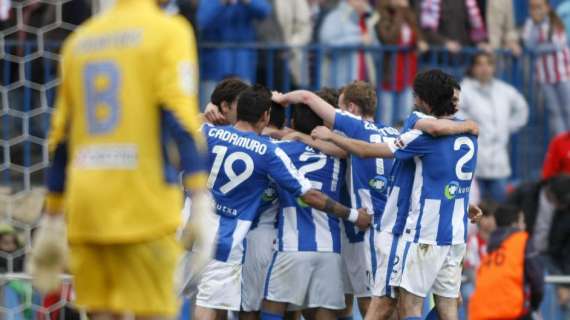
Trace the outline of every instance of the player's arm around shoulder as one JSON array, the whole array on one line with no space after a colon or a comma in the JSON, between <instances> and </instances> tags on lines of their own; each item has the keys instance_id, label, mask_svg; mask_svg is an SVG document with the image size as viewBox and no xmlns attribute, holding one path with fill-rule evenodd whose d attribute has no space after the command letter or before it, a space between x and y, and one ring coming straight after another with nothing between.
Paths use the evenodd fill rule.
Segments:
<instances>
[{"instance_id":1,"label":"player's arm around shoulder","mask_svg":"<svg viewBox=\"0 0 570 320\"><path fill-rule=\"evenodd\" d=\"M413 128L424 132L435 137L453 135L465 133L469 134L478 135L479 133L479 126L476 122L472 120L458 121L447 119L425 118L420 118L415 124Z\"/></svg>"},{"instance_id":2,"label":"player's arm around shoulder","mask_svg":"<svg viewBox=\"0 0 570 320\"><path fill-rule=\"evenodd\" d=\"M346 137L334 132L323 126L319 126L313 130L311 135L314 139L318 139L332 142L342 149L361 158L391 158L394 156L394 152L390 146L390 143L370 143L363 141Z\"/></svg>"},{"instance_id":3,"label":"player's arm around shoulder","mask_svg":"<svg viewBox=\"0 0 570 320\"><path fill-rule=\"evenodd\" d=\"M355 224L359 229L364 230L368 228L371 223L372 215L368 213L366 208L354 209L349 208L332 199L323 193L315 189L310 189L300 197L304 202L315 209L320 210L337 217L341 219L347 220Z\"/></svg>"},{"instance_id":4,"label":"player's arm around shoulder","mask_svg":"<svg viewBox=\"0 0 570 320\"><path fill-rule=\"evenodd\" d=\"M335 157L342 159L346 159L348 156L348 152L347 152L333 143L324 140L314 139L310 136L306 134L299 132L295 131L290 133L283 137L283 140L290 140L299 141L311 147L320 151L325 154L330 156Z\"/></svg>"}]
</instances>

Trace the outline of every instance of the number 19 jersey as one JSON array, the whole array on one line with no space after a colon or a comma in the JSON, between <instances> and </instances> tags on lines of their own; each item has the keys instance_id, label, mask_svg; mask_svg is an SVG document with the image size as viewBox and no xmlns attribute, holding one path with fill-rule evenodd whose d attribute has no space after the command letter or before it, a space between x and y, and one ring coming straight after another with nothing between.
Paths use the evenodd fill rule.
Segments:
<instances>
[{"instance_id":1,"label":"number 19 jersey","mask_svg":"<svg viewBox=\"0 0 570 320\"><path fill-rule=\"evenodd\" d=\"M218 261L234 263L241 263L243 255L243 241L253 222L258 216L263 194L271 180L295 197L299 197L306 193L311 188L311 184L295 167L284 151L268 139L253 132L243 132L231 126L218 127L205 124L203 130L207 140L209 157L208 162L210 173L208 180L208 185L215 199L218 221L212 232L217 232L217 239L214 257Z\"/></svg>"},{"instance_id":2,"label":"number 19 jersey","mask_svg":"<svg viewBox=\"0 0 570 320\"><path fill-rule=\"evenodd\" d=\"M340 253L341 245L339 219L324 212L310 207L294 194L292 194L283 188L279 188L279 196L280 208L278 222L278 251L298 251L331 252ZM341 186L344 182L345 168L340 159L326 155L298 141L278 142L278 146L286 152L300 172L309 180L313 188L321 191L335 201L339 201Z\"/></svg>"}]
</instances>

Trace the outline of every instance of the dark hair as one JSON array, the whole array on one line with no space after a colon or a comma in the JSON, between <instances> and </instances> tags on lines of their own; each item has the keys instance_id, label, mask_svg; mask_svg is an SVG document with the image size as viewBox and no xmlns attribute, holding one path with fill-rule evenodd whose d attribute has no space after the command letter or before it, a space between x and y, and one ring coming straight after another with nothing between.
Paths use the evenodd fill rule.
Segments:
<instances>
[{"instance_id":1,"label":"dark hair","mask_svg":"<svg viewBox=\"0 0 570 320\"><path fill-rule=\"evenodd\" d=\"M375 114L377 103L377 99L376 92L373 85L369 83L362 81L355 81L350 84L345 86L342 91L342 94L344 94L344 100L346 104L351 102L358 106L364 116L374 116Z\"/></svg>"},{"instance_id":2,"label":"dark hair","mask_svg":"<svg viewBox=\"0 0 570 320\"><path fill-rule=\"evenodd\" d=\"M423 40L422 30L418 25L418 20L416 15L412 6L408 1L409 7L395 7L391 5L390 0L376 0L376 9L382 18L376 26L376 30L382 44L398 44L403 24L407 24L418 37Z\"/></svg>"},{"instance_id":3,"label":"dark hair","mask_svg":"<svg viewBox=\"0 0 570 320\"><path fill-rule=\"evenodd\" d=\"M311 108L304 104L293 104L292 115L294 129L305 134L310 135L312 130L316 127L324 124L323 120L314 112Z\"/></svg>"},{"instance_id":4,"label":"dark hair","mask_svg":"<svg viewBox=\"0 0 570 320\"><path fill-rule=\"evenodd\" d=\"M523 213L520 209L514 206L508 205L499 205L496 210L494 214L497 226L500 227L508 227L517 222Z\"/></svg>"},{"instance_id":5,"label":"dark hair","mask_svg":"<svg viewBox=\"0 0 570 320\"><path fill-rule=\"evenodd\" d=\"M566 209L570 209L570 175L562 174L557 176L550 178L547 183L547 187L549 192L554 198L560 208Z\"/></svg>"},{"instance_id":6,"label":"dark hair","mask_svg":"<svg viewBox=\"0 0 570 320\"><path fill-rule=\"evenodd\" d=\"M479 206L483 214L483 216L494 216L496 211L498 207L498 203L492 200L484 199L486 200L482 200Z\"/></svg>"},{"instance_id":7,"label":"dark hair","mask_svg":"<svg viewBox=\"0 0 570 320\"><path fill-rule=\"evenodd\" d=\"M468 77L472 78L474 77L473 70L478 61L479 58L484 57L488 59L493 65L495 62L495 58L493 54L489 52L484 51L480 51L476 53L471 57L470 63L467 69L466 74Z\"/></svg>"},{"instance_id":8,"label":"dark hair","mask_svg":"<svg viewBox=\"0 0 570 320\"><path fill-rule=\"evenodd\" d=\"M460 90L460 86L456 79L440 70L436 69L418 73L414 81L413 86L414 93L423 101L428 104L431 109L431 114L435 116L444 116L453 115L457 110L453 100L454 89Z\"/></svg>"},{"instance_id":9,"label":"dark hair","mask_svg":"<svg viewBox=\"0 0 570 320\"><path fill-rule=\"evenodd\" d=\"M545 0L548 7L548 17L550 22L552 26L550 29L549 41L551 37L553 31L561 32L565 31L565 25L561 18L560 18L556 12L552 7L549 2Z\"/></svg>"},{"instance_id":10,"label":"dark hair","mask_svg":"<svg viewBox=\"0 0 570 320\"><path fill-rule=\"evenodd\" d=\"M322 87L319 91L315 92L315 93L333 107L338 108L339 91L333 88L327 87Z\"/></svg>"},{"instance_id":11,"label":"dark hair","mask_svg":"<svg viewBox=\"0 0 570 320\"><path fill-rule=\"evenodd\" d=\"M273 101L271 101L271 105L270 116L269 125L273 126L279 129L283 129L285 122L285 108L281 105Z\"/></svg>"},{"instance_id":12,"label":"dark hair","mask_svg":"<svg viewBox=\"0 0 570 320\"><path fill-rule=\"evenodd\" d=\"M271 97L258 88L252 87L247 89L240 94L238 98L237 107L237 121L245 121L251 124L256 124L260 120L264 113L270 110L271 104Z\"/></svg>"},{"instance_id":13,"label":"dark hair","mask_svg":"<svg viewBox=\"0 0 570 320\"><path fill-rule=\"evenodd\" d=\"M217 106L220 110L222 102L231 103L236 100L240 93L250 87L247 84L238 78L233 77L222 80L221 83L220 81L212 93L210 99L211 103Z\"/></svg>"},{"instance_id":14,"label":"dark hair","mask_svg":"<svg viewBox=\"0 0 570 320\"><path fill-rule=\"evenodd\" d=\"M315 127L319 126L324 124L324 122L308 105L304 104L297 104L293 106L292 113L292 118L294 121L294 129L298 131L309 135ZM337 102L338 100L338 91L332 88L324 87L318 91L314 93L338 110Z\"/></svg>"}]
</instances>

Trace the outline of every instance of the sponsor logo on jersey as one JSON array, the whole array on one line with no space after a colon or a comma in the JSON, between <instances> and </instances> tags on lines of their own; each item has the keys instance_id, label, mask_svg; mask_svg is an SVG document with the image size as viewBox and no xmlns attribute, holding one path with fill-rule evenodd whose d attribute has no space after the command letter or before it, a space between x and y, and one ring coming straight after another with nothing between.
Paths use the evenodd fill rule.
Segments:
<instances>
[{"instance_id":1,"label":"sponsor logo on jersey","mask_svg":"<svg viewBox=\"0 0 570 320\"><path fill-rule=\"evenodd\" d=\"M455 198L460 195L466 194L470 192L470 187L467 187L461 188L458 182L456 181L452 181L446 185L444 190L444 194L447 199L451 200Z\"/></svg>"},{"instance_id":2,"label":"sponsor logo on jersey","mask_svg":"<svg viewBox=\"0 0 570 320\"><path fill-rule=\"evenodd\" d=\"M225 206L218 203L216 205L216 209L219 214L223 216L230 217L237 217L238 213L237 209Z\"/></svg>"},{"instance_id":3,"label":"sponsor logo on jersey","mask_svg":"<svg viewBox=\"0 0 570 320\"><path fill-rule=\"evenodd\" d=\"M387 178L383 176L375 176L375 177L369 180L369 187L374 190L378 192L383 192L385 189L386 191L387 183Z\"/></svg>"},{"instance_id":4,"label":"sponsor logo on jersey","mask_svg":"<svg viewBox=\"0 0 570 320\"><path fill-rule=\"evenodd\" d=\"M261 197L262 201L267 202L271 202L276 199L277 199L277 191L273 188L271 187L269 187L265 189Z\"/></svg>"}]
</instances>

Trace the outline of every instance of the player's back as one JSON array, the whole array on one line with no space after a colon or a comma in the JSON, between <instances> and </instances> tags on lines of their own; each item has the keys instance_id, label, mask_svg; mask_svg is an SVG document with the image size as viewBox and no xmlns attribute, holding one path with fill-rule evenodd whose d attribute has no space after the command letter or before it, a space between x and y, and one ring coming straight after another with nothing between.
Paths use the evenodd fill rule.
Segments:
<instances>
[{"instance_id":1,"label":"player's back","mask_svg":"<svg viewBox=\"0 0 570 320\"><path fill-rule=\"evenodd\" d=\"M402 234L405 226L410 206L410 201L416 165L413 159L399 159L396 157L393 162L390 172L388 196L385 208L378 226L379 231L386 231L398 236ZM434 118L416 111L411 114L404 122L402 133L412 130L419 119L424 118Z\"/></svg>"},{"instance_id":2,"label":"player's back","mask_svg":"<svg viewBox=\"0 0 570 320\"><path fill-rule=\"evenodd\" d=\"M190 70L196 62L196 55L190 26L179 18L166 16L152 0L120 0L110 11L90 19L70 36L63 47L62 66L62 79L50 141L56 145L66 139L70 163L67 175L67 206L71 240L105 242L136 241L159 236L176 229L180 221L179 212L182 205L182 195L178 186L178 171L170 162L167 145L168 139L179 134L197 132L198 126L195 88L197 75ZM180 128L167 134L167 126Z\"/></svg>"},{"instance_id":3,"label":"player's back","mask_svg":"<svg viewBox=\"0 0 570 320\"><path fill-rule=\"evenodd\" d=\"M240 262L243 251L242 242L254 221L258 216L262 196L272 179L281 187L285 188L298 197L310 188L309 182L304 179L297 171L286 154L268 139L253 132L240 131L232 126L215 127L207 124L202 128L207 140L209 153L208 164L210 171L208 185L214 197L216 204L216 212L219 217L218 228L218 240L215 257L219 261L231 261Z\"/></svg>"},{"instance_id":4,"label":"player's back","mask_svg":"<svg viewBox=\"0 0 570 320\"><path fill-rule=\"evenodd\" d=\"M414 242L447 245L465 243L467 232L469 194L476 165L477 147L477 138L473 135L462 134L435 138L424 134L423 155L415 157L416 168L411 201L411 209L406 226L406 234L413 237Z\"/></svg>"},{"instance_id":5,"label":"player's back","mask_svg":"<svg viewBox=\"0 0 570 320\"><path fill-rule=\"evenodd\" d=\"M392 159L372 158L362 158L350 154L348 171L349 179L347 183L353 207L363 207L368 209L370 213L374 213L374 223L377 228L387 200L388 180L393 161ZM392 140L398 135L398 131L393 128L370 122L346 112L337 112L335 118L334 129L341 131L346 135L351 138L373 143L380 143ZM348 237L351 242L356 242L363 241L364 233L360 231L352 224L345 221L345 229Z\"/></svg>"},{"instance_id":6,"label":"player's back","mask_svg":"<svg viewBox=\"0 0 570 320\"><path fill-rule=\"evenodd\" d=\"M278 250L283 251L301 251L340 252L340 232L339 219L329 215L322 211L309 207L302 200L279 187L280 215L278 225ZM340 186L344 183L345 169L340 159L325 154L301 142L295 141L278 142L279 147L288 155L295 166L310 181L313 188L319 190L335 201L340 201Z\"/></svg>"}]
</instances>

